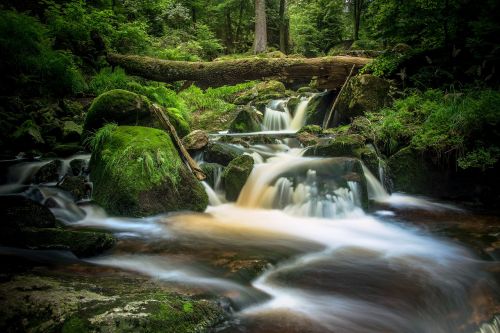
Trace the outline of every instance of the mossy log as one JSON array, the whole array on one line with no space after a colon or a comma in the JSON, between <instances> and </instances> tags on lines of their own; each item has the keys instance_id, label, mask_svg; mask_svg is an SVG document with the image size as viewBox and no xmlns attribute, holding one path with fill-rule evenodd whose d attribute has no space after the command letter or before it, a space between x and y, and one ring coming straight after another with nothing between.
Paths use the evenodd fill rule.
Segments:
<instances>
[{"instance_id":1,"label":"mossy log","mask_svg":"<svg viewBox=\"0 0 500 333\"><path fill-rule=\"evenodd\" d=\"M195 82L201 86L214 86L231 85L251 80L272 79L285 80L290 82L316 78L319 89L335 89L342 86L354 65L357 70L372 60L367 58L344 56L335 56L316 58L251 58L212 62L192 62L164 60L142 56L113 54L108 55L107 59L110 64L124 68L128 73L157 81L169 82L185 80Z\"/></svg>"}]
</instances>

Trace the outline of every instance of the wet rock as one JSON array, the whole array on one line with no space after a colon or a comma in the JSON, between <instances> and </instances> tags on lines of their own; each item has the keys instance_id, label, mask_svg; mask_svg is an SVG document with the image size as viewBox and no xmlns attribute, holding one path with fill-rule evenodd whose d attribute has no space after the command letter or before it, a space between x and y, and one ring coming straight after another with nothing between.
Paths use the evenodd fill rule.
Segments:
<instances>
[{"instance_id":1,"label":"wet rock","mask_svg":"<svg viewBox=\"0 0 500 333\"><path fill-rule=\"evenodd\" d=\"M261 130L261 119L259 115L255 109L251 107L243 107L239 112L236 117L231 124L229 128L229 133L239 133L256 132Z\"/></svg>"},{"instance_id":2,"label":"wet rock","mask_svg":"<svg viewBox=\"0 0 500 333\"><path fill-rule=\"evenodd\" d=\"M52 160L38 169L38 171L34 174L33 179L33 183L42 183L57 182L62 169L63 163L61 160Z\"/></svg>"},{"instance_id":3,"label":"wet rock","mask_svg":"<svg viewBox=\"0 0 500 333\"><path fill-rule=\"evenodd\" d=\"M226 313L216 300L182 295L175 293L163 285L151 283L140 278L121 275L104 275L98 272L97 274L83 276L75 275L58 276L53 274L45 276L27 274L17 276L10 280L2 283L0 289L0 304L3 314L0 318L0 329L5 332L13 331L26 332L130 332L210 332L212 328L225 319Z\"/></svg>"},{"instance_id":4,"label":"wet rock","mask_svg":"<svg viewBox=\"0 0 500 333\"><path fill-rule=\"evenodd\" d=\"M312 146L318 144L320 141L319 137L323 132L321 127L317 125L307 125L303 127L297 132L297 140L304 146Z\"/></svg>"},{"instance_id":5,"label":"wet rock","mask_svg":"<svg viewBox=\"0 0 500 333\"><path fill-rule=\"evenodd\" d=\"M80 153L84 152L85 150L79 143L75 142L73 143L68 143L56 145L53 149L53 153L57 156L62 157L66 157Z\"/></svg>"},{"instance_id":6,"label":"wet rock","mask_svg":"<svg viewBox=\"0 0 500 333\"><path fill-rule=\"evenodd\" d=\"M102 140L102 144L93 151L90 163L90 177L94 184L93 193L93 199L111 214L129 216L146 216L165 212L183 210L204 211L208 203L208 198L202 185L187 168L180 158L174 145L169 136L163 131L151 128L136 126L121 126L110 129L106 128L108 135Z\"/></svg>"},{"instance_id":7,"label":"wet rock","mask_svg":"<svg viewBox=\"0 0 500 333\"><path fill-rule=\"evenodd\" d=\"M234 159L245 152L243 150L236 147L228 144L216 143L210 143L204 153L204 158L206 162L217 163L226 166Z\"/></svg>"},{"instance_id":8,"label":"wet rock","mask_svg":"<svg viewBox=\"0 0 500 333\"><path fill-rule=\"evenodd\" d=\"M362 136L354 134L349 135L340 135L334 138L318 144L310 148L305 152L304 156L329 157L356 156L357 158L356 149L363 148L365 144L365 140Z\"/></svg>"},{"instance_id":9,"label":"wet rock","mask_svg":"<svg viewBox=\"0 0 500 333\"><path fill-rule=\"evenodd\" d=\"M243 155L238 157L231 161L225 169L223 173L222 178L224 186L226 193L226 199L232 201L236 201L238 197L240 192L247 180L253 168L254 162L252 157L248 155Z\"/></svg>"},{"instance_id":10,"label":"wet rock","mask_svg":"<svg viewBox=\"0 0 500 333\"><path fill-rule=\"evenodd\" d=\"M191 151L195 151L200 150L204 148L208 145L209 141L209 137L206 131L200 130L195 130L193 131L183 138L183 144L186 149Z\"/></svg>"},{"instance_id":11,"label":"wet rock","mask_svg":"<svg viewBox=\"0 0 500 333\"><path fill-rule=\"evenodd\" d=\"M83 129L82 126L81 126L77 124L73 121L64 121L63 124L63 132L62 136L63 142L78 142L80 141Z\"/></svg>"},{"instance_id":12,"label":"wet rock","mask_svg":"<svg viewBox=\"0 0 500 333\"><path fill-rule=\"evenodd\" d=\"M54 216L48 208L32 200L20 195L14 195L10 196L0 196L0 224L2 229L7 228L17 230L27 227L48 228L56 226L56 221Z\"/></svg>"},{"instance_id":13,"label":"wet rock","mask_svg":"<svg viewBox=\"0 0 500 333\"><path fill-rule=\"evenodd\" d=\"M363 74L351 78L346 87L338 98L338 103L336 107L331 126L335 127L341 124L349 124L356 116L362 116L368 112L375 112L390 103L391 99L389 95L391 86L388 81L369 74Z\"/></svg>"},{"instance_id":14,"label":"wet rock","mask_svg":"<svg viewBox=\"0 0 500 333\"><path fill-rule=\"evenodd\" d=\"M334 100L334 94L331 90L323 93L317 94L312 97L307 106L306 110L305 125L317 125L322 126L325 116L329 111Z\"/></svg>"},{"instance_id":15,"label":"wet rock","mask_svg":"<svg viewBox=\"0 0 500 333\"><path fill-rule=\"evenodd\" d=\"M287 107L292 115L294 115L296 107L297 107L300 102L300 98L296 97L291 97L287 102Z\"/></svg>"},{"instance_id":16,"label":"wet rock","mask_svg":"<svg viewBox=\"0 0 500 333\"><path fill-rule=\"evenodd\" d=\"M99 254L109 249L114 245L116 241L113 235L103 232L83 231L79 231L56 228L29 228L23 229L17 240L13 245L27 247L33 249L50 249L69 250L79 257L86 257Z\"/></svg>"},{"instance_id":17,"label":"wet rock","mask_svg":"<svg viewBox=\"0 0 500 333\"><path fill-rule=\"evenodd\" d=\"M302 86L304 87L300 87L297 91L297 93L301 94L310 93L315 93L319 92L315 89L311 87L307 86Z\"/></svg>"},{"instance_id":18,"label":"wet rock","mask_svg":"<svg viewBox=\"0 0 500 333\"><path fill-rule=\"evenodd\" d=\"M77 176L79 176L87 173L88 171L88 163L86 160L82 159L72 159L69 164L71 173L70 175Z\"/></svg>"},{"instance_id":19,"label":"wet rock","mask_svg":"<svg viewBox=\"0 0 500 333\"><path fill-rule=\"evenodd\" d=\"M243 92L235 99L234 104L241 105L247 104L251 102L256 103L264 103L264 107L269 100L282 98L286 96L286 91L285 86L281 82L273 80L259 83L256 86L249 90Z\"/></svg>"},{"instance_id":20,"label":"wet rock","mask_svg":"<svg viewBox=\"0 0 500 333\"><path fill-rule=\"evenodd\" d=\"M90 186L87 182L85 176L66 176L58 187L67 192L71 194L71 195L75 201L79 201L85 198L89 197L91 190Z\"/></svg>"},{"instance_id":21,"label":"wet rock","mask_svg":"<svg viewBox=\"0 0 500 333\"><path fill-rule=\"evenodd\" d=\"M13 139L15 143L19 148L24 149L34 147L42 146L45 142L41 134L41 129L36 123L31 120L27 120L13 133Z\"/></svg>"},{"instance_id":22,"label":"wet rock","mask_svg":"<svg viewBox=\"0 0 500 333\"><path fill-rule=\"evenodd\" d=\"M207 177L205 181L214 189L217 181L218 177L220 182L220 178L221 177L223 172L224 172L225 167L219 164L215 163L204 163L199 166L203 170Z\"/></svg>"},{"instance_id":23,"label":"wet rock","mask_svg":"<svg viewBox=\"0 0 500 333\"><path fill-rule=\"evenodd\" d=\"M84 126L85 131L93 132L97 130L107 123L115 123L119 125L135 125L151 127L159 127L151 112L151 102L145 97L129 91L119 89L115 89L102 94L95 99L88 110Z\"/></svg>"}]
</instances>

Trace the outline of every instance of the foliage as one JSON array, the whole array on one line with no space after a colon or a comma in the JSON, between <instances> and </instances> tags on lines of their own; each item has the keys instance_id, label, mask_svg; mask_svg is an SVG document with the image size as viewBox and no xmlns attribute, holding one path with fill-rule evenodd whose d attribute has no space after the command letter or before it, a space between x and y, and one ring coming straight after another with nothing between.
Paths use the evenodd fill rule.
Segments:
<instances>
[{"instance_id":1,"label":"foliage","mask_svg":"<svg viewBox=\"0 0 500 333\"><path fill-rule=\"evenodd\" d=\"M497 145L500 138L498 127L500 123L500 92L491 90L473 91L446 94L438 90L429 90L423 93L413 92L408 97L396 101L392 107L384 109L378 114L369 115L377 139L390 154L407 145L419 150L431 151L440 158L456 156L460 168L485 168L494 165L500 157L500 151Z\"/></svg>"},{"instance_id":2,"label":"foliage","mask_svg":"<svg viewBox=\"0 0 500 333\"><path fill-rule=\"evenodd\" d=\"M395 72L399 67L402 62L411 55L408 53L386 52L376 58L371 62L363 67L360 72L363 73L371 73L376 76L382 77L385 76L389 76L395 73Z\"/></svg>"}]
</instances>

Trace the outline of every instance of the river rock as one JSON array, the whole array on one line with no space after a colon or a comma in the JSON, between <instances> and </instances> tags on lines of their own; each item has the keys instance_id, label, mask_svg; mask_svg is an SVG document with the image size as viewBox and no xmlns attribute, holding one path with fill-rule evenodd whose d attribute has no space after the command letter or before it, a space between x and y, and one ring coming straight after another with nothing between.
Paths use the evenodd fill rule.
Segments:
<instances>
[{"instance_id":1,"label":"river rock","mask_svg":"<svg viewBox=\"0 0 500 333\"><path fill-rule=\"evenodd\" d=\"M222 178L226 194L226 199L230 201L236 201L238 197L240 192L247 180L252 170L254 165L254 161L252 157L248 155L241 155L230 162L223 172Z\"/></svg>"},{"instance_id":2,"label":"river rock","mask_svg":"<svg viewBox=\"0 0 500 333\"><path fill-rule=\"evenodd\" d=\"M251 107L242 107L236 117L231 124L229 128L229 133L241 133L256 132L261 130L261 119L259 115L255 109Z\"/></svg>"},{"instance_id":3,"label":"river rock","mask_svg":"<svg viewBox=\"0 0 500 333\"><path fill-rule=\"evenodd\" d=\"M151 128L136 126L121 126L113 128L103 128L102 133L98 132L101 142L92 154L90 165L90 177L94 184L93 193L93 200L112 214L130 216L146 216L165 212L182 210L203 211L208 203L208 198L202 185L187 168L180 158L176 149L169 136L163 131Z\"/></svg>"},{"instance_id":4,"label":"river rock","mask_svg":"<svg viewBox=\"0 0 500 333\"><path fill-rule=\"evenodd\" d=\"M83 129L82 126L81 126L77 124L73 121L64 121L63 124L63 133L62 138L63 142L76 142L80 141Z\"/></svg>"},{"instance_id":5,"label":"river rock","mask_svg":"<svg viewBox=\"0 0 500 333\"><path fill-rule=\"evenodd\" d=\"M33 177L33 183L41 183L58 182L60 174L62 169L63 163L61 160L53 160L40 167Z\"/></svg>"},{"instance_id":6,"label":"river rock","mask_svg":"<svg viewBox=\"0 0 500 333\"><path fill-rule=\"evenodd\" d=\"M200 150L204 148L208 145L209 141L209 137L206 131L200 130L195 130L193 131L183 138L183 144L186 149L192 151L196 151Z\"/></svg>"},{"instance_id":7,"label":"river rock","mask_svg":"<svg viewBox=\"0 0 500 333\"><path fill-rule=\"evenodd\" d=\"M41 129L36 123L31 120L27 120L14 132L13 136L13 140L18 147L22 149L30 147L38 147L44 144L45 142L41 134Z\"/></svg>"},{"instance_id":8,"label":"river rock","mask_svg":"<svg viewBox=\"0 0 500 333\"><path fill-rule=\"evenodd\" d=\"M2 228L7 227L11 229L17 229L28 227L45 228L56 227L56 221L54 216L48 208L32 200L20 195L10 195L8 196L0 196L0 224Z\"/></svg>"},{"instance_id":9,"label":"river rock","mask_svg":"<svg viewBox=\"0 0 500 333\"><path fill-rule=\"evenodd\" d=\"M270 100L283 98L287 95L285 87L283 83L273 80L261 82L256 85L251 89L247 90L243 92L234 100L234 104L243 105L251 103L257 107L258 109L262 111Z\"/></svg>"},{"instance_id":10,"label":"river rock","mask_svg":"<svg viewBox=\"0 0 500 333\"><path fill-rule=\"evenodd\" d=\"M364 115L365 113L377 111L391 102L391 98L389 94L391 85L387 80L368 74L365 74L352 77L338 98L338 102L336 106L331 126L335 127L341 124L347 124L351 122L353 118Z\"/></svg>"},{"instance_id":11,"label":"river rock","mask_svg":"<svg viewBox=\"0 0 500 333\"><path fill-rule=\"evenodd\" d=\"M340 157L344 156L357 157L356 150L365 146L365 141L364 137L354 134L349 135L340 135L334 138L318 144L310 148L305 152L304 156L329 157Z\"/></svg>"},{"instance_id":12,"label":"river rock","mask_svg":"<svg viewBox=\"0 0 500 333\"><path fill-rule=\"evenodd\" d=\"M208 162L222 164L220 165L226 166L234 159L245 152L243 150L232 145L215 142L216 143L210 143L204 153L204 160Z\"/></svg>"},{"instance_id":13,"label":"river rock","mask_svg":"<svg viewBox=\"0 0 500 333\"><path fill-rule=\"evenodd\" d=\"M218 180L221 181L221 178L224 171L225 167L219 164L215 163L204 163L200 165L200 167L203 171L207 177L205 181L213 188L215 188L216 183Z\"/></svg>"},{"instance_id":14,"label":"river rock","mask_svg":"<svg viewBox=\"0 0 500 333\"><path fill-rule=\"evenodd\" d=\"M79 176L87 173L88 171L88 161L84 159L72 159L69 164L71 173L69 174L75 176Z\"/></svg>"},{"instance_id":15,"label":"river rock","mask_svg":"<svg viewBox=\"0 0 500 333\"><path fill-rule=\"evenodd\" d=\"M58 187L67 192L71 194L71 195L75 201L79 201L90 196L91 189L84 176L66 176L58 186Z\"/></svg>"},{"instance_id":16,"label":"river rock","mask_svg":"<svg viewBox=\"0 0 500 333\"><path fill-rule=\"evenodd\" d=\"M317 125L322 126L325 115L329 112L331 107L334 100L334 94L331 90L323 93L316 94L312 97L308 104L306 109L305 124L308 125Z\"/></svg>"}]
</instances>

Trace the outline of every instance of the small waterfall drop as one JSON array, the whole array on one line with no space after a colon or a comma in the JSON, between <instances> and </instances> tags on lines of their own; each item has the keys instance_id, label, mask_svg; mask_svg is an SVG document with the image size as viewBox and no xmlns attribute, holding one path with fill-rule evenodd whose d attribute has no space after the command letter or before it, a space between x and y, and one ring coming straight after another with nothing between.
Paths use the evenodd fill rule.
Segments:
<instances>
[{"instance_id":1,"label":"small waterfall drop","mask_svg":"<svg viewBox=\"0 0 500 333\"><path fill-rule=\"evenodd\" d=\"M286 104L286 100L277 100L271 101L265 110L263 125L263 130L274 131L298 131L304 125L307 106L312 97L307 98L303 98L297 106L295 111L292 116L290 110Z\"/></svg>"}]
</instances>

